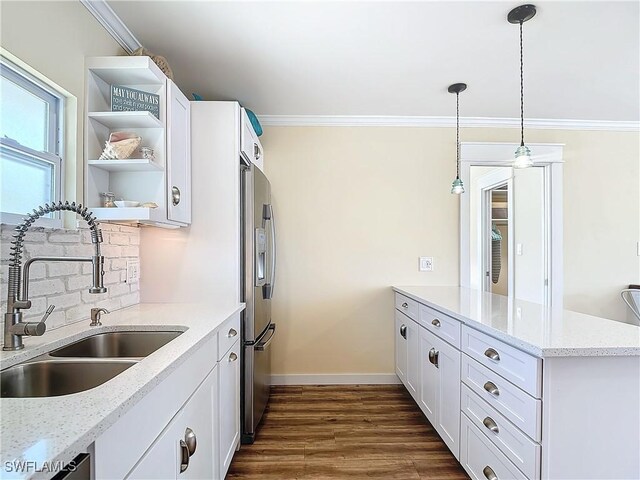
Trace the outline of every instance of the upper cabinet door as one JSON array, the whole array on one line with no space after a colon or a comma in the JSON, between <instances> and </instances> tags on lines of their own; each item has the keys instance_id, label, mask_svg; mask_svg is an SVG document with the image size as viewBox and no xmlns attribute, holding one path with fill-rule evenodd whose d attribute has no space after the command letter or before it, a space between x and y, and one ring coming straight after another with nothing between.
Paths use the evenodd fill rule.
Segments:
<instances>
[{"instance_id":1,"label":"upper cabinet door","mask_svg":"<svg viewBox=\"0 0 640 480\"><path fill-rule=\"evenodd\" d=\"M168 105L167 112L167 216L168 220L185 224L191 224L191 149L190 126L190 102L171 80L167 80Z\"/></svg>"}]
</instances>

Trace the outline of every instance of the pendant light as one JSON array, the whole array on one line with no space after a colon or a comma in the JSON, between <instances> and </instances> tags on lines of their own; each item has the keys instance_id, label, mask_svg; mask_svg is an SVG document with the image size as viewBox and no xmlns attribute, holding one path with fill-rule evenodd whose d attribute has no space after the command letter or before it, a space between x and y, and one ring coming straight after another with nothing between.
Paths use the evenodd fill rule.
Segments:
<instances>
[{"instance_id":1,"label":"pendant light","mask_svg":"<svg viewBox=\"0 0 640 480\"><path fill-rule=\"evenodd\" d=\"M527 168L533 166L533 162L530 149L524 144L524 87L523 64L523 23L533 18L536 14L536 7L530 4L526 4L515 8L509 12L507 19L510 24L519 24L520 34L520 97L521 129L521 143L515 153L515 160L513 163L513 168Z\"/></svg>"},{"instance_id":2,"label":"pendant light","mask_svg":"<svg viewBox=\"0 0 640 480\"><path fill-rule=\"evenodd\" d=\"M459 129L459 94L467 88L466 83L458 83L448 86L448 93L456 93L456 177L452 184L451 194L461 194L465 192L462 180L460 178L460 152Z\"/></svg>"}]
</instances>

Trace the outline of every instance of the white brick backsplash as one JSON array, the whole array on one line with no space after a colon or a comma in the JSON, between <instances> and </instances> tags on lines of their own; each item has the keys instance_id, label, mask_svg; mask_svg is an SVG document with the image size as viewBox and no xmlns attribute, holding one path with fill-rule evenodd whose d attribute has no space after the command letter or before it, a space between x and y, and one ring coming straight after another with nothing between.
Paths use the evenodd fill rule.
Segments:
<instances>
[{"instance_id":1,"label":"white brick backsplash","mask_svg":"<svg viewBox=\"0 0 640 480\"><path fill-rule=\"evenodd\" d=\"M62 262L51 262L47 264L48 274L49 277L56 277L72 275L76 275L80 273L80 263Z\"/></svg>"},{"instance_id":2,"label":"white brick backsplash","mask_svg":"<svg viewBox=\"0 0 640 480\"><path fill-rule=\"evenodd\" d=\"M44 280L30 282L29 293L29 297L35 297L47 295L61 294L65 292L65 287L64 282L60 279L46 279Z\"/></svg>"},{"instance_id":3,"label":"white brick backsplash","mask_svg":"<svg viewBox=\"0 0 640 480\"><path fill-rule=\"evenodd\" d=\"M88 290L92 281L92 267L90 263L49 262L35 263L30 270L30 297L33 308L23 311L25 319L32 321L41 318L48 305L55 304L56 308L47 321L48 330L72 323L89 319L91 308L102 307L112 311L139 303L139 285L126 283L126 264L128 260L139 260L140 228L107 224L100 224L103 234L104 241L101 245L101 252L105 257L105 270L104 281L108 291L103 294L89 294ZM36 256L75 256L88 257L94 253L90 232L86 226L86 222L79 222L79 230L35 228L26 233L25 238L24 259ZM0 225L0 287L0 300L3 313L6 307L5 300L7 292L9 249L14 227L5 225ZM104 316L102 321L108 324L108 316Z\"/></svg>"},{"instance_id":4,"label":"white brick backsplash","mask_svg":"<svg viewBox=\"0 0 640 480\"><path fill-rule=\"evenodd\" d=\"M48 238L48 241L54 243L69 243L80 244L80 233L75 233L69 232L67 233L51 233Z\"/></svg>"},{"instance_id":5,"label":"white brick backsplash","mask_svg":"<svg viewBox=\"0 0 640 480\"><path fill-rule=\"evenodd\" d=\"M114 245L129 245L130 243L130 235L124 234L111 233L109 236L109 244Z\"/></svg>"}]
</instances>

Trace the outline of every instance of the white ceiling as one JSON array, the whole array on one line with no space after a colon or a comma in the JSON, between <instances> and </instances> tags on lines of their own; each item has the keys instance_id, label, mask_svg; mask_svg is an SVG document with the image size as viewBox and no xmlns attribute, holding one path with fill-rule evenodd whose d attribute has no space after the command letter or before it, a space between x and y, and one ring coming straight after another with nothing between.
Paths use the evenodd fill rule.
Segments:
<instances>
[{"instance_id":1,"label":"white ceiling","mask_svg":"<svg viewBox=\"0 0 640 480\"><path fill-rule=\"evenodd\" d=\"M507 23L505 14L519 2L403 2L399 1L371 2L320 1L312 2L215 2L167 1L161 2L109 1L112 8L146 48L169 59L177 83L185 93L198 92L207 100L236 99L260 115L358 115L455 116L455 98L445 90L453 82L467 82L468 90L460 95L462 117L519 117L519 81L518 26ZM525 63L525 114L528 118L636 121L640 120L640 2L545 1L536 3L538 15L524 25Z\"/></svg>"}]
</instances>

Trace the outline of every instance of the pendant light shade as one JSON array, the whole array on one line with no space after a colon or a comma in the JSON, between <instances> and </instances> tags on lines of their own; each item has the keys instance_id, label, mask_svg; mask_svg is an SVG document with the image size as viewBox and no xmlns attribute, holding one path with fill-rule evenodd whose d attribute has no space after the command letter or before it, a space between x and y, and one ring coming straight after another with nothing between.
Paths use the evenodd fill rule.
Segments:
<instances>
[{"instance_id":1,"label":"pendant light shade","mask_svg":"<svg viewBox=\"0 0 640 480\"><path fill-rule=\"evenodd\" d=\"M461 194L465 192L463 183L460 177L460 152L459 129L459 94L467 88L467 85L463 83L458 83L448 86L448 93L456 93L456 177L452 183L451 194Z\"/></svg>"},{"instance_id":2,"label":"pendant light shade","mask_svg":"<svg viewBox=\"0 0 640 480\"><path fill-rule=\"evenodd\" d=\"M526 4L515 8L509 12L507 19L510 24L519 24L520 38L520 97L521 129L521 143L515 153L515 159L513 163L513 168L527 168L534 165L531 155L530 149L525 145L524 138L524 85L523 62L523 23L533 18L536 14L536 7L530 4Z\"/></svg>"}]
</instances>

